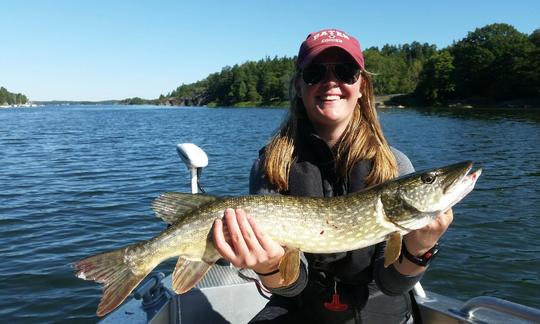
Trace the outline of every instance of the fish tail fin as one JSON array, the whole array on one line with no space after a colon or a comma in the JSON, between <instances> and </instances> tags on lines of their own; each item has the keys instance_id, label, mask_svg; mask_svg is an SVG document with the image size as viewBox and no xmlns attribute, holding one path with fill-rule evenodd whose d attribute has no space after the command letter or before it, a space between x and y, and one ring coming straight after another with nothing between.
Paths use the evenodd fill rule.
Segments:
<instances>
[{"instance_id":1,"label":"fish tail fin","mask_svg":"<svg viewBox=\"0 0 540 324\"><path fill-rule=\"evenodd\" d=\"M175 292L179 294L185 293L195 286L205 275L211 267L212 267L213 263L209 263L205 261L191 261L180 257L178 260L172 276L172 287Z\"/></svg>"},{"instance_id":2,"label":"fish tail fin","mask_svg":"<svg viewBox=\"0 0 540 324\"><path fill-rule=\"evenodd\" d=\"M76 276L81 279L93 281L104 284L103 289L103 294L97 310L97 316L103 316L109 313L122 303L137 286L148 274L153 268L146 269L134 268L125 262L124 259L126 248L125 248L92 256L74 263L73 266L77 272Z\"/></svg>"}]
</instances>

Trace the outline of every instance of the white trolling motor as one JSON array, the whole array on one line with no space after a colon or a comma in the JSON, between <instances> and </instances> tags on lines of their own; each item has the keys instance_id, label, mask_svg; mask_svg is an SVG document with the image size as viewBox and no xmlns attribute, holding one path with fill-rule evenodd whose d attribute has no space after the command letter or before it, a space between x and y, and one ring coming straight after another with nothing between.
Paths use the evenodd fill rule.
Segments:
<instances>
[{"instance_id":1,"label":"white trolling motor","mask_svg":"<svg viewBox=\"0 0 540 324\"><path fill-rule=\"evenodd\" d=\"M205 152L201 148L196 145L192 143L182 143L177 145L177 151L179 155L183 162L191 172L191 182L192 194L196 194L199 192L206 193L200 184L200 178L202 171L202 169L208 165L208 158ZM232 267L232 265L227 261L223 259L220 259L215 263L222 266L227 266Z\"/></svg>"},{"instance_id":2,"label":"white trolling motor","mask_svg":"<svg viewBox=\"0 0 540 324\"><path fill-rule=\"evenodd\" d=\"M192 143L182 143L177 145L177 151L180 157L184 163L191 172L191 183L192 193L195 194L199 192L205 193L204 189L201 186L199 181L202 171L202 169L208 165L208 158L205 152L201 148L196 145Z\"/></svg>"},{"instance_id":3,"label":"white trolling motor","mask_svg":"<svg viewBox=\"0 0 540 324\"><path fill-rule=\"evenodd\" d=\"M169 289L164 287L162 280L165 276L161 271L154 274L149 278L135 290L134 298L137 300L142 300L141 306L146 313L148 320L154 317L165 305L169 304L172 310L178 306L173 292ZM177 144L177 152L184 163L191 172L192 178L191 180L192 194L197 194L199 191L205 193L200 185L199 180L203 168L208 165L208 158L205 152L200 148L194 144L190 143ZM112 324L116 321L110 321ZM129 320L124 321L128 322Z\"/></svg>"}]
</instances>

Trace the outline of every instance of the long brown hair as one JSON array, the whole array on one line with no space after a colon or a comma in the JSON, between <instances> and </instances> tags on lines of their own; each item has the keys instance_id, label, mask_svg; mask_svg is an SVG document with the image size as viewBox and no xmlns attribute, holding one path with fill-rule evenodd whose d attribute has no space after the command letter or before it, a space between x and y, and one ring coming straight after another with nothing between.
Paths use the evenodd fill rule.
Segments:
<instances>
[{"instance_id":1,"label":"long brown hair","mask_svg":"<svg viewBox=\"0 0 540 324\"><path fill-rule=\"evenodd\" d=\"M362 70L361 75L362 79L360 90L362 94L357 103L352 117L347 127L333 148L337 165L338 177L342 180L346 179L353 166L360 160L371 160L373 165L371 171L364 179L368 187L396 177L398 172L395 158L383 134L374 105L373 87L368 72ZM302 99L296 95L294 84L299 75L297 72L291 81L289 92L291 101L289 112L277 133L271 139L266 148L264 163L264 170L268 181L282 191L288 191L289 171L295 157L295 144L298 140L298 121L307 117Z\"/></svg>"}]
</instances>

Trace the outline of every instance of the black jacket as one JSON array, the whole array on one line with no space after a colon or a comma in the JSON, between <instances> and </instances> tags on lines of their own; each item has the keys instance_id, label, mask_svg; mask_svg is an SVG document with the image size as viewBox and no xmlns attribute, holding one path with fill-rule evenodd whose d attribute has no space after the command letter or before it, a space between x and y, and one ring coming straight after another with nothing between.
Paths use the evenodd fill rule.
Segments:
<instances>
[{"instance_id":1,"label":"black jacket","mask_svg":"<svg viewBox=\"0 0 540 324\"><path fill-rule=\"evenodd\" d=\"M407 293L422 276L406 276L401 274L392 266L384 268L382 259L385 242L376 245L348 252L328 254L313 254L305 253L302 258L302 264L300 276L297 282L288 287L273 289L273 304L281 302L290 304L305 316L311 318L305 322L337 323L347 322L354 323L376 321L381 320L387 323L404 321L410 308L410 301ZM310 131L296 143L295 160L291 166L289 177L289 191L281 194L300 196L326 197L337 196L361 190L365 187L364 179L371 169L371 161L361 161L354 166L346 180L338 181L334 156L328 145L312 131ZM253 166L250 178L250 193L255 194L277 193L266 180L260 164L264 156L264 148ZM392 149L398 163L400 176L414 171L409 159L399 151ZM347 311L341 312L330 311L323 303L331 301L336 289L342 303L349 304ZM373 314L383 317L373 318Z\"/></svg>"}]
</instances>

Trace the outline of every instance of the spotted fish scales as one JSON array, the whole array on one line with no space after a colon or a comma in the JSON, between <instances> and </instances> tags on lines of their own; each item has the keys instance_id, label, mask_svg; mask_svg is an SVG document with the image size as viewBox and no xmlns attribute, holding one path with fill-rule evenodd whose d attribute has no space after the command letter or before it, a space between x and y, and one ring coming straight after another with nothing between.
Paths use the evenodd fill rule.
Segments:
<instances>
[{"instance_id":1,"label":"spotted fish scales","mask_svg":"<svg viewBox=\"0 0 540 324\"><path fill-rule=\"evenodd\" d=\"M472 167L472 162L464 162L443 167L418 172L372 187L360 192L331 198L297 197L280 195L219 198L213 196L176 193L166 193L156 199L152 206L157 216L172 225L153 238L112 251L103 253L79 261L73 264L79 278L104 283L104 291L97 313L100 317L114 310L144 278L157 265L169 258L179 256L172 278L172 288L178 293L183 293L191 289L220 257L211 239L211 228L215 219L222 217L226 208L240 208L245 210L272 239L288 249L279 266L279 272L285 285L295 281L299 271L299 252L320 253L333 253L354 250L387 240L385 252L385 267L399 258L402 235L426 225L441 213L454 205L472 190L482 170L469 174Z\"/></svg>"}]
</instances>

